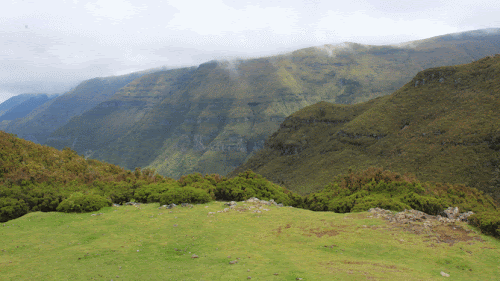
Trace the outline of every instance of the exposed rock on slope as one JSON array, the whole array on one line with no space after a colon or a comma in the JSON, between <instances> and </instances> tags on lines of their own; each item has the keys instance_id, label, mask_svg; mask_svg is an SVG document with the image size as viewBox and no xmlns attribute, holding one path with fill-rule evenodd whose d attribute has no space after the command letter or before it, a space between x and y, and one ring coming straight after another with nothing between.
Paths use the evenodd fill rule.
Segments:
<instances>
[{"instance_id":1,"label":"exposed rock on slope","mask_svg":"<svg viewBox=\"0 0 500 281\"><path fill-rule=\"evenodd\" d=\"M465 65L429 69L419 73L406 85L391 95L355 105L338 105L322 102L305 108L291 115L281 124L280 129L267 139L264 148L228 176L234 176L248 168L298 193L306 194L322 189L334 176L347 173L349 168L361 169L376 166L402 174L408 172L415 174L419 180L463 184L487 192L499 200L500 168L500 79L500 54Z\"/></svg>"}]
</instances>

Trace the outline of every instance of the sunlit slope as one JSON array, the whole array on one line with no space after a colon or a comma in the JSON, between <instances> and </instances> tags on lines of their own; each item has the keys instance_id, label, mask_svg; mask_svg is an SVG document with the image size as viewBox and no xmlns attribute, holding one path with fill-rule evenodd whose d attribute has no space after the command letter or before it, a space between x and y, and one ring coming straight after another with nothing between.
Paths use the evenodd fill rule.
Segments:
<instances>
[{"instance_id":1,"label":"sunlit slope","mask_svg":"<svg viewBox=\"0 0 500 281\"><path fill-rule=\"evenodd\" d=\"M412 79L414 75L426 67L471 62L486 55L500 53L499 33L495 30L488 33L482 32L472 35L455 35L456 39L443 41L438 37L422 42L411 42L404 46L373 46L348 43L335 46L328 45L304 49L287 54L255 59L207 62L179 77L172 71L139 79L119 91L110 99L72 121L51 136L46 144L61 149L65 146L69 146L81 154L125 167L131 170L138 166L154 168L163 175L178 178L183 174L195 172L226 174L241 164L263 146L264 140L276 130L285 117L300 109L321 101L343 104L351 104L390 94Z\"/></svg>"},{"instance_id":2,"label":"sunlit slope","mask_svg":"<svg viewBox=\"0 0 500 281\"><path fill-rule=\"evenodd\" d=\"M498 200L500 179L500 82L500 54L492 58L488 57L472 63L456 66L433 68L420 72L406 85L391 95L354 105L339 105L323 102L307 107L293 114L284 121L280 129L267 139L265 148L227 176L232 176L249 168L274 182L283 183L289 190L305 194L322 189L334 176L348 172L348 168L364 169L370 166L377 166L401 173L410 172L415 174L419 180L455 183L477 188L491 194Z\"/></svg>"}]
</instances>

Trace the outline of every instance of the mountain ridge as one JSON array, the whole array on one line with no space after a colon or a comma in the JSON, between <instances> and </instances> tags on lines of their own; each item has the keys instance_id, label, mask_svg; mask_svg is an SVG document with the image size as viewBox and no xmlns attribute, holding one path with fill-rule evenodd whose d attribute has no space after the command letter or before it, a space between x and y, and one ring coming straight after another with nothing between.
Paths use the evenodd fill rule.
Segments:
<instances>
[{"instance_id":1,"label":"mountain ridge","mask_svg":"<svg viewBox=\"0 0 500 281\"><path fill-rule=\"evenodd\" d=\"M194 172L227 174L243 163L262 147L266 138L279 128L281 122L292 113L304 107L323 101L341 104L354 104L390 94L412 79L420 71L431 66L438 66L471 62L478 58L500 52L500 32L491 32L487 35L480 33L451 40L430 39L415 47L373 46L350 43L339 46L335 52L324 46L301 49L287 54L246 60L211 61L196 67L162 71L157 74L146 74L151 77L137 80L128 86L118 89L98 104L67 122L51 123L53 127L41 140L45 144L61 149L66 146L74 149L81 155L121 165L132 171L137 166L153 168L163 175L176 178L186 173ZM7 131L26 138L26 131L12 128ZM49 119L48 115L37 119Z\"/></svg>"},{"instance_id":2,"label":"mountain ridge","mask_svg":"<svg viewBox=\"0 0 500 281\"><path fill-rule=\"evenodd\" d=\"M302 195L319 190L335 175L345 173L351 168L364 169L370 166L377 166L400 173L413 172L420 181L446 182L471 186L491 195L498 201L500 197L500 131L498 127L500 116L496 108L500 107L500 85L497 81L500 76L500 54L468 64L428 69L418 73L412 80L393 94L354 105L341 105L322 102L309 106L287 117L278 130L266 140L265 147L247 162L228 174L230 178L245 170L249 169ZM311 177L315 179L311 185Z\"/></svg>"}]
</instances>

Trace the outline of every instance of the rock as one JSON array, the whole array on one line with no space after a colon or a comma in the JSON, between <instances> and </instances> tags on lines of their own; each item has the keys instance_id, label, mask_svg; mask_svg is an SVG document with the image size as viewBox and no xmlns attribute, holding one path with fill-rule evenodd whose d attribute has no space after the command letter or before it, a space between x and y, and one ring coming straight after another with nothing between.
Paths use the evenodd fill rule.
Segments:
<instances>
[{"instance_id":1,"label":"rock","mask_svg":"<svg viewBox=\"0 0 500 281\"><path fill-rule=\"evenodd\" d=\"M194 254L193 253L192 258L198 258L198 256Z\"/></svg>"},{"instance_id":2,"label":"rock","mask_svg":"<svg viewBox=\"0 0 500 281\"><path fill-rule=\"evenodd\" d=\"M233 260L235 261L231 261L228 263L233 264L234 264L238 262L237 260Z\"/></svg>"},{"instance_id":3,"label":"rock","mask_svg":"<svg viewBox=\"0 0 500 281\"><path fill-rule=\"evenodd\" d=\"M450 275L442 271L439 273L444 277L450 277Z\"/></svg>"},{"instance_id":4,"label":"rock","mask_svg":"<svg viewBox=\"0 0 500 281\"><path fill-rule=\"evenodd\" d=\"M463 221L468 222L468 217L474 214L474 212L470 211L469 212L460 214L458 217L459 220Z\"/></svg>"},{"instance_id":5,"label":"rock","mask_svg":"<svg viewBox=\"0 0 500 281\"><path fill-rule=\"evenodd\" d=\"M131 205L136 206L141 205L141 203L133 202L128 202L123 205Z\"/></svg>"},{"instance_id":6,"label":"rock","mask_svg":"<svg viewBox=\"0 0 500 281\"><path fill-rule=\"evenodd\" d=\"M160 207L158 208L160 209L162 208L171 209L177 206L179 206L173 203L168 205L163 205ZM193 208L194 206L194 205L187 203L181 203L181 207L186 207Z\"/></svg>"},{"instance_id":7,"label":"rock","mask_svg":"<svg viewBox=\"0 0 500 281\"><path fill-rule=\"evenodd\" d=\"M450 207L442 212L446 217L439 215L435 216L427 214L417 210L405 210L401 212L394 214L389 210L385 210L377 207L369 209L368 211L376 214L375 217L383 217L392 222L404 223L417 222L424 222L424 225L431 223L429 220L436 220L441 223L453 223L459 221L463 221L467 222L470 215L475 214L471 211L466 213L458 214L459 210L458 207Z\"/></svg>"},{"instance_id":8,"label":"rock","mask_svg":"<svg viewBox=\"0 0 500 281\"><path fill-rule=\"evenodd\" d=\"M234 201L230 201L232 202L227 202L223 204L229 206L231 206L229 207L235 206L238 204Z\"/></svg>"},{"instance_id":9,"label":"rock","mask_svg":"<svg viewBox=\"0 0 500 281\"><path fill-rule=\"evenodd\" d=\"M451 219L455 219L459 213L459 211L458 207L452 208L454 207L448 207L444 212L450 220Z\"/></svg>"}]
</instances>

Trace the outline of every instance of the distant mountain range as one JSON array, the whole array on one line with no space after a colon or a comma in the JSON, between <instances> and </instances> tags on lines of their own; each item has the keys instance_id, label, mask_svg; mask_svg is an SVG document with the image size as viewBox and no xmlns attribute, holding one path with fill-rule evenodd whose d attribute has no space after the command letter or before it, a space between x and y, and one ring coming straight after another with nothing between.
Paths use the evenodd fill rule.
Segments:
<instances>
[{"instance_id":1,"label":"distant mountain range","mask_svg":"<svg viewBox=\"0 0 500 281\"><path fill-rule=\"evenodd\" d=\"M72 117L81 115L84 112L96 106L100 103L106 100L122 87L141 76L152 72L164 70L165 66L160 68L152 69L133 73L126 75L90 79L83 82L70 91L37 107L28 114L22 117L8 121L4 121L0 128L7 132L14 132L20 137L40 144L44 144L48 136L58 128L66 124ZM15 96L1 104L11 104L20 96ZM6 117L0 116L4 120L8 120L9 115Z\"/></svg>"},{"instance_id":2,"label":"distant mountain range","mask_svg":"<svg viewBox=\"0 0 500 281\"><path fill-rule=\"evenodd\" d=\"M67 146L88 157L108 162L132 170L136 167L154 168L162 175L174 178L194 172L228 174L254 156L264 145L265 140L278 129L287 116L303 108L321 102L349 105L370 101L376 103L414 79L419 71L433 67L470 63L486 56L500 53L500 29L488 29L441 36L397 45L375 46L352 43L306 48L282 55L247 60L213 61L194 67L138 73L116 77L96 78L83 82L73 90L43 104L24 117L10 121L3 129L22 138L60 149ZM277 171L272 177L285 182L288 176L279 177ZM362 103L355 108L369 106Z\"/></svg>"},{"instance_id":3,"label":"distant mountain range","mask_svg":"<svg viewBox=\"0 0 500 281\"><path fill-rule=\"evenodd\" d=\"M40 106L52 99L57 97L62 94L54 94L49 96L46 94L24 94L16 96L4 103L0 104L0 122L6 120L14 120L19 118L23 118L35 109Z\"/></svg>"},{"instance_id":4,"label":"distant mountain range","mask_svg":"<svg viewBox=\"0 0 500 281\"><path fill-rule=\"evenodd\" d=\"M347 173L349 169L361 170L374 166L400 173L414 173L419 180L458 184L476 188L491 195L500 203L500 54L463 65L433 68L420 72L411 80L393 94L353 105L342 105L325 102L320 102L302 109L287 117L278 130L266 142L263 149L259 151L244 164L227 176L231 177L249 169L302 195L321 190L334 176Z\"/></svg>"}]
</instances>

